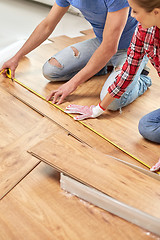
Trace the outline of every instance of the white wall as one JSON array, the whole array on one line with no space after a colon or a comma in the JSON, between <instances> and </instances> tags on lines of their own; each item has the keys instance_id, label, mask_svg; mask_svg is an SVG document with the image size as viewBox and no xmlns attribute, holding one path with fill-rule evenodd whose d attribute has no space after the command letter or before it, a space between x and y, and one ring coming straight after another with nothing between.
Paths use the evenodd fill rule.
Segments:
<instances>
[{"instance_id":1,"label":"white wall","mask_svg":"<svg viewBox=\"0 0 160 240\"><path fill-rule=\"evenodd\" d=\"M43 3L48 5L53 6L53 5L55 1L56 0L32 0L34 1ZM69 12L70 12L74 14L82 16L82 15L79 10L71 6L70 5Z\"/></svg>"},{"instance_id":2,"label":"white wall","mask_svg":"<svg viewBox=\"0 0 160 240\"><path fill-rule=\"evenodd\" d=\"M34 0L33 1L39 2L49 5L53 6L52 5L54 4L55 0Z\"/></svg>"}]
</instances>

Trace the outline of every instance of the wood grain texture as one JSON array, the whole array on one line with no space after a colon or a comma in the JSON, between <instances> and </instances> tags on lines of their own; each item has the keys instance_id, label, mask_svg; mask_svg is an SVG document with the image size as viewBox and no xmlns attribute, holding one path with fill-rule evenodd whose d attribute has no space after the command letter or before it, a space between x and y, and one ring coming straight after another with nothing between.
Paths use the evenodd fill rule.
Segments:
<instances>
[{"instance_id":1,"label":"wood grain texture","mask_svg":"<svg viewBox=\"0 0 160 240\"><path fill-rule=\"evenodd\" d=\"M39 163L39 161L32 157L32 159L27 152L27 149L41 140L51 135L55 130L57 133L57 126L53 124L54 123L49 121L49 120L42 117L42 119L32 126L32 129L28 130L28 132L19 138L11 144L2 149L0 153L0 173L1 171L0 178L0 199L2 198L22 179Z\"/></svg>"},{"instance_id":2,"label":"wood grain texture","mask_svg":"<svg viewBox=\"0 0 160 240\"><path fill-rule=\"evenodd\" d=\"M158 90L160 83L158 78L153 72L153 86L142 96L133 103L128 106L124 108L122 114L118 112L110 112L108 111L97 119L90 119L83 121L88 125L107 138L115 143L122 148L150 166L154 165L159 157L159 144L155 144L145 140L140 135L138 131L138 123L141 117L147 113L159 107L160 95L158 94ZM17 71L16 78L43 96L47 96L51 90L56 89L62 84L61 82L57 83L50 83L42 76L41 71L44 62L52 55L64 47L68 44L69 46L69 40L64 40L64 45L61 36L60 39L60 46L56 43L46 44L42 45L22 60ZM94 77L90 80L78 87L76 91L67 98L65 103L60 106L64 109L70 103L85 105L97 104L99 101L99 95L102 87L105 81L107 76L103 76L101 77ZM69 127L68 123L65 117L61 117L61 121ZM4 79L2 82L3 86L8 87L5 81L4 85ZM52 118L59 119L55 114ZM72 126L74 123L69 126L72 128ZM137 164L135 159L134 161L136 165ZM58 38L56 38L57 43L58 42ZM17 88L16 84L13 85ZM54 111L57 112L57 109Z\"/></svg>"},{"instance_id":3,"label":"wood grain texture","mask_svg":"<svg viewBox=\"0 0 160 240\"><path fill-rule=\"evenodd\" d=\"M86 143L90 146L101 151L102 152L106 154L111 155L118 158L130 163L148 170L148 168L147 168L137 161L109 143L105 140L85 127L80 124L76 121L75 121L70 117L43 100L39 98L22 87L8 80L7 84L6 85L6 81L2 81L1 84L9 93L15 96L27 105L34 109L34 110L47 117L58 124L64 128L73 136L81 141Z\"/></svg>"},{"instance_id":4,"label":"wood grain texture","mask_svg":"<svg viewBox=\"0 0 160 240\"><path fill-rule=\"evenodd\" d=\"M95 35L93 29L89 29L87 30L81 31L79 32L83 34L83 36L80 36L72 38L68 37L64 35L64 36L53 37L49 38L49 40L55 43L56 43L57 46L57 43L60 48L63 46L64 48L64 44L69 44L69 45L83 41L87 40L88 39L95 38Z\"/></svg>"},{"instance_id":5,"label":"wood grain texture","mask_svg":"<svg viewBox=\"0 0 160 240\"><path fill-rule=\"evenodd\" d=\"M92 239L111 240L115 239L118 240L124 239L125 240L131 239L132 240L158 240L158 237L149 233L138 227L119 218L114 215L93 206L72 196L65 193L60 189L59 182L59 175L50 167L42 163L37 167L2 200L0 206L0 216L1 236L1 240L17 240L28 239L41 240L39 239L48 240L60 239L67 240L88 240Z\"/></svg>"},{"instance_id":6,"label":"wood grain texture","mask_svg":"<svg viewBox=\"0 0 160 240\"><path fill-rule=\"evenodd\" d=\"M105 111L107 112L97 119L90 119L83 121L89 126L133 155L150 166L154 165L159 157L159 144L155 144L145 140L141 136L138 131L138 123L141 117L149 112L154 110L159 107L160 97L158 90L160 86L160 82L156 75L152 74L153 84L150 88L144 95L140 97L134 102L128 106L124 108L122 114L118 112L113 112ZM99 101L99 95L107 76L100 77L94 77L90 80L78 87L78 88L74 93L67 97L67 102L60 106L62 106L64 110L68 103L71 103L83 105L90 105L94 104L96 105ZM62 84L60 83L49 83L45 85L46 81L42 79L43 78L35 74L35 65L34 66L34 73L32 69L27 68L27 74L23 74L19 75L17 73L17 78L23 81L26 79L27 83L31 87L36 91L44 96L47 96L51 90L56 89ZM39 48L38 52L45 55L45 52L53 52L55 51L56 43L48 46L42 46L41 51ZM33 56L37 56L37 51L36 54L32 54L30 58L32 62L35 57ZM47 48L50 47L50 51ZM46 51L42 49L46 48ZM27 75L30 75L28 79ZM35 76L33 82L33 76ZM43 82L44 85L40 83ZM44 81L40 81L41 79ZM152 67L151 70L152 73Z\"/></svg>"},{"instance_id":7,"label":"wood grain texture","mask_svg":"<svg viewBox=\"0 0 160 240\"><path fill-rule=\"evenodd\" d=\"M56 134L56 136L50 137L33 147L28 151L33 155L69 176L106 194L119 201L145 212L151 215L160 219L160 207L159 203L160 195L160 186L158 181L135 170L113 159L110 159L100 152L92 149L86 145L81 143L77 141L72 137L65 134Z\"/></svg>"},{"instance_id":8,"label":"wood grain texture","mask_svg":"<svg viewBox=\"0 0 160 240\"><path fill-rule=\"evenodd\" d=\"M21 102L1 88L0 89L0 135L1 133L0 142L0 149L1 149L6 146L11 144L13 142L19 137L26 133L30 127L31 129L33 125L43 117L34 111L33 111Z\"/></svg>"}]
</instances>

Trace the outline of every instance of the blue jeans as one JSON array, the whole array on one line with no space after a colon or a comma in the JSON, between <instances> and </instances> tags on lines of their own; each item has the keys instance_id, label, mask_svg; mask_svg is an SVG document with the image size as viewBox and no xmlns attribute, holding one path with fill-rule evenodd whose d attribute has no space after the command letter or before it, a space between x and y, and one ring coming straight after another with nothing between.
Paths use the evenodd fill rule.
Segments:
<instances>
[{"instance_id":1,"label":"blue jeans","mask_svg":"<svg viewBox=\"0 0 160 240\"><path fill-rule=\"evenodd\" d=\"M158 143L160 143L160 108L154 111L149 113L142 118L139 122L139 126L138 126L140 134L145 138L151 141Z\"/></svg>"},{"instance_id":2,"label":"blue jeans","mask_svg":"<svg viewBox=\"0 0 160 240\"><path fill-rule=\"evenodd\" d=\"M49 80L54 82L57 81L68 81L79 71L86 65L93 54L100 45L100 43L97 38L94 38L81 42L71 45L79 51L76 57L73 50L70 45L69 46L51 57L54 58L60 63L60 67L54 66L48 61L44 64L43 69L43 75ZM145 56L133 81L128 87L126 91L120 99L116 99L109 105L108 109L115 111L127 105L135 100L139 96L143 94L151 84L151 79L147 76L142 75L141 73L148 61L148 58ZM107 66L113 66L114 68L118 67L122 67L127 57L127 49L123 50L118 50L117 52L110 60L102 70L95 75L103 75L107 74ZM115 77L119 74L121 70L117 71L113 70L109 77L107 79L102 89L100 96L101 101L108 92L108 87L115 81Z\"/></svg>"},{"instance_id":3,"label":"blue jeans","mask_svg":"<svg viewBox=\"0 0 160 240\"><path fill-rule=\"evenodd\" d=\"M115 98L114 100L108 107L109 110L115 111L122 108L122 107L126 106L132 102L138 97L144 93L147 89L147 88L151 86L151 81L150 77L147 76L142 74L141 73L148 61L148 57L146 56L145 55L138 70L132 82L127 88L124 94L119 99ZM121 73L121 69L123 65L126 60L127 55L127 51L125 50L119 50L111 59L107 65L110 64L108 65L112 64L116 69L116 67L120 67L120 70L117 71L115 70L114 69L106 81L103 87L100 95L100 99L103 100L103 99L108 92L108 87L116 80L116 76Z\"/></svg>"}]
</instances>

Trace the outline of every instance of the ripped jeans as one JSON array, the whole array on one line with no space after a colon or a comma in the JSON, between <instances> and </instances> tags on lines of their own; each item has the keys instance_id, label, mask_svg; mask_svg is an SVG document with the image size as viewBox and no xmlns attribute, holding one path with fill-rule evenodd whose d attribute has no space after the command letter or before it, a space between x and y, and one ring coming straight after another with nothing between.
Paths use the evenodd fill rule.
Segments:
<instances>
[{"instance_id":1,"label":"ripped jeans","mask_svg":"<svg viewBox=\"0 0 160 240\"><path fill-rule=\"evenodd\" d=\"M93 38L85 41L74 44L62 50L56 54L51 57L51 59L54 58L58 62L59 66L55 66L51 64L49 59L44 65L43 68L43 73L44 77L53 82L58 81L67 81L69 80L86 65L93 54L100 45L100 43L97 38ZM135 100L139 96L143 94L151 84L151 79L147 76L141 74L141 73L148 61L148 58L145 56L143 59L138 71L134 78L133 82L128 86L126 91L120 99L115 99L108 107L108 109L115 111L127 105ZM122 50L118 50L116 54L112 57L105 67L100 70L96 75L103 75L107 74L107 66L113 66L116 70L116 67L122 67L127 57L127 49ZM104 85L100 94L101 101L108 92L108 87L115 81L115 77L122 71L120 70L117 71L113 70L109 77L107 79ZM77 50L75 53L74 49Z\"/></svg>"}]
</instances>

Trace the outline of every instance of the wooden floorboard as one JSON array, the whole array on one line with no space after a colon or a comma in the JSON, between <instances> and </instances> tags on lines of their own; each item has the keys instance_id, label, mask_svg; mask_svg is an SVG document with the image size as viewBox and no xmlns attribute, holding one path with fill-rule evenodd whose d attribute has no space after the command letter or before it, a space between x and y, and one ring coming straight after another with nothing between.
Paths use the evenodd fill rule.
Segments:
<instances>
[{"instance_id":1,"label":"wooden floorboard","mask_svg":"<svg viewBox=\"0 0 160 240\"><path fill-rule=\"evenodd\" d=\"M4 197L15 185L19 183L19 181L25 177L39 162L39 161L32 157L32 159L27 152L27 149L41 140L46 137L51 135L55 130L57 133L57 126L52 123L54 122L49 121L49 120L42 117L42 119L32 126L32 129L29 129L28 132L20 137L15 141L12 144L8 145L1 150L0 155L0 173L1 171L0 178L0 199Z\"/></svg>"},{"instance_id":2,"label":"wooden floorboard","mask_svg":"<svg viewBox=\"0 0 160 240\"><path fill-rule=\"evenodd\" d=\"M112 156L123 160L127 162L143 168L148 169L140 163L131 157L121 151L105 140L103 138L92 132L87 128L83 126L76 121L75 121L70 117L69 116L43 100L39 98L22 87L14 83L10 80L2 79L1 86L2 86L11 94L15 96L35 110L41 114L49 118L53 121L60 125L68 131L73 136L81 141L85 142L86 143L93 148L95 148L108 155L112 155Z\"/></svg>"},{"instance_id":3,"label":"wooden floorboard","mask_svg":"<svg viewBox=\"0 0 160 240\"><path fill-rule=\"evenodd\" d=\"M149 143L140 137L138 133L137 126L138 121L139 117L136 118L134 113L130 109L131 104L128 108L128 112L123 111L123 114L119 114L119 112L113 113L107 113L98 119L89 120L85 121L89 126L94 128L106 137L111 140L115 142L126 150L134 155L138 153L138 157L147 164L153 165L158 158L158 148L155 144ZM17 79L19 80L43 96L47 96L50 92L53 87L56 88L62 84L60 83L50 83L42 76L41 72L42 62L49 57L51 50L56 51L54 44L50 44L46 45L43 45L35 51L31 53L29 57L23 59L20 64L19 68L17 72ZM85 104L89 104L98 103L99 99L99 94L105 80L104 76L97 78L98 77L91 78L93 79L80 86L76 92L67 99L69 101L61 105L62 109L63 108L70 103ZM22 93L16 83L13 84L8 80L1 78L1 85L6 89L10 89L16 95ZM74 123L69 126L64 114L61 117L61 122L71 128ZM53 118L58 119L57 112L56 108L52 117ZM127 129L122 126L122 123L127 123L129 122ZM121 154L117 156L116 154L112 156L121 158ZM133 114L135 116L130 123L130 117L131 119ZM109 154L112 152L107 150L105 152ZM28 90L24 90L25 95L29 95L25 92ZM88 91L88 89L92 89L94 91ZM30 101L30 97L25 101ZM99 83L97 88L97 79ZM42 109L44 107L40 106L38 107ZM135 161L134 159L135 164L139 164ZM124 138L124 131L126 135ZM95 138L98 137L94 134ZM127 144L125 143L127 138ZM136 112L136 116L138 115ZM114 127L116 124L116 128ZM76 128L74 131L76 132Z\"/></svg>"},{"instance_id":4,"label":"wooden floorboard","mask_svg":"<svg viewBox=\"0 0 160 240\"><path fill-rule=\"evenodd\" d=\"M147 92L133 103L123 109L122 114L118 112L107 112L97 119L90 119L83 121L88 125L107 138L115 143L129 153L144 162L148 165L151 166L155 164L159 157L159 144L155 144L145 140L141 136L138 131L138 123L141 117L147 113L159 107L160 97L158 90L160 86L160 82L155 74L152 75L153 80L153 84ZM50 83L42 76L41 69L45 61L53 54L64 47L69 43L64 38L64 46L62 38L60 36L60 47L57 43L46 44L41 46L36 50L31 53L21 61L16 75L17 79L25 84L29 87L43 96L47 96L51 90L56 89L62 84L61 82L55 83ZM97 104L99 101L99 95L102 87L106 78L106 75L101 77L94 77L89 81L83 84L71 95L67 98L65 103L60 106L64 109L70 103L86 105ZM55 39L58 41L58 38Z\"/></svg>"},{"instance_id":5,"label":"wooden floorboard","mask_svg":"<svg viewBox=\"0 0 160 240\"><path fill-rule=\"evenodd\" d=\"M83 183L92 187L108 195L117 200L140 210L160 219L160 211L159 200L160 186L158 181L135 170L113 159L110 159L100 152L92 149L86 145L81 143L77 141L72 137L62 133L53 136L46 139L40 143L39 143L28 151L39 159L49 164L60 171L78 180Z\"/></svg>"},{"instance_id":6,"label":"wooden floorboard","mask_svg":"<svg viewBox=\"0 0 160 240\"><path fill-rule=\"evenodd\" d=\"M140 240L146 240L159 239L155 235L151 234L138 227L119 218L114 215L95 207L68 194L61 190L59 184L59 174L45 164L42 163L35 169L1 201L0 210L1 240L13 240L32 239L37 240L41 239L46 240L62 239L67 240L82 240L80 239L88 240L92 239L95 240L99 239L110 240L114 239L121 240L135 239Z\"/></svg>"},{"instance_id":7,"label":"wooden floorboard","mask_svg":"<svg viewBox=\"0 0 160 240\"><path fill-rule=\"evenodd\" d=\"M1 96L2 108L2 112L0 122L0 129L2 133L2 140L0 143L1 156L0 157L0 196L1 200L0 209L0 217L1 239L6 239L13 240L24 239L24 235L28 239L71 239L125 239L159 239L154 236L135 226L113 215L86 204L84 205L75 198L68 198L59 188L59 179L53 169L42 164L39 165L39 161L32 157L25 151L51 134L57 133L60 129L57 124L65 129L73 136L77 139L102 152L122 159L135 165L145 167L115 147L56 108L47 103L18 85L0 76L0 84L2 91L9 92L8 104ZM69 45L82 40L83 37L72 39L65 36L54 39L52 43L43 45L22 59L16 73L16 78L43 96L47 96L51 90L58 88L62 83L50 83L42 76L41 69L45 61L58 51ZM143 100L141 104L142 111L135 114L134 110L140 105L138 103L134 109L128 107L124 110L122 115L108 112L98 119L85 121L92 127L96 127L101 124L105 131L107 137L119 142L121 140L123 127L121 119L130 123L131 132L129 131L124 140L127 141L127 149L129 152L131 146L135 152L141 151L140 144L151 149L146 151L146 162L152 164L157 157L158 147L153 148L151 143L147 147L145 141L139 141L135 135L135 123L140 116L147 110L142 106L149 104L148 100ZM63 108L70 103L85 104L97 104L99 100L99 94L106 78L106 75L101 77L94 77L89 81L79 87L76 92L67 98L67 102L60 106ZM160 98L157 90L159 86L155 80L152 89L146 93L147 99L153 99L148 109L154 108L154 96L157 96L156 100ZM118 121L120 132L118 140L114 134L110 136L110 131ZM151 72L156 81L155 72ZM131 143L134 147L128 144L129 138ZM51 118L52 122L43 117ZM108 158L111 163L113 158ZM12 103L14 111L11 111ZM128 121L133 117L132 122ZM132 110L134 114L129 114ZM133 140L129 137L133 135ZM143 151L142 157L145 155Z\"/></svg>"},{"instance_id":8,"label":"wooden floorboard","mask_svg":"<svg viewBox=\"0 0 160 240\"><path fill-rule=\"evenodd\" d=\"M1 133L0 142L0 149L1 149L6 146L11 144L13 142L18 138L27 132L29 128L33 128L32 127L36 122L42 118L42 116L33 111L21 102L1 88L0 89L0 93L1 91L0 98L0 135Z\"/></svg>"},{"instance_id":9,"label":"wooden floorboard","mask_svg":"<svg viewBox=\"0 0 160 240\"><path fill-rule=\"evenodd\" d=\"M66 46L76 43L87 40L93 38L95 38L95 33L94 35L93 29L89 29L87 30L82 31L80 32L84 35L82 36L80 36L72 38L68 37L64 35L65 36L61 36L49 38L49 40L55 43L61 48L61 47L65 45L63 44L66 44Z\"/></svg>"}]
</instances>

